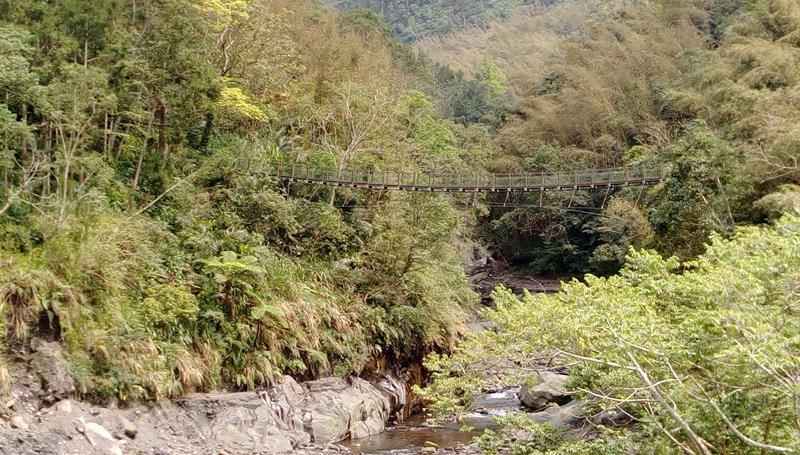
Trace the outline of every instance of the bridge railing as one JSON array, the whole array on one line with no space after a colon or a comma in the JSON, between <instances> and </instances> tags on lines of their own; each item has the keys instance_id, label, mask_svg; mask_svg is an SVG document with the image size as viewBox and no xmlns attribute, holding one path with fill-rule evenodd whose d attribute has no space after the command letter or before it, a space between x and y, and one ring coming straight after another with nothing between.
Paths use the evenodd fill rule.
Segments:
<instances>
[{"instance_id":1,"label":"bridge railing","mask_svg":"<svg viewBox=\"0 0 800 455\"><path fill-rule=\"evenodd\" d=\"M388 172L378 171L374 172L349 169L338 171L336 169L316 167L301 163L290 164L286 163L268 163L269 174L282 178L342 184L356 184L376 187L411 188L470 188L493 189L573 187L615 185L627 183L650 182L661 179L661 170L651 166L629 166L613 168L574 170L568 171L496 174L439 174Z\"/></svg>"}]
</instances>

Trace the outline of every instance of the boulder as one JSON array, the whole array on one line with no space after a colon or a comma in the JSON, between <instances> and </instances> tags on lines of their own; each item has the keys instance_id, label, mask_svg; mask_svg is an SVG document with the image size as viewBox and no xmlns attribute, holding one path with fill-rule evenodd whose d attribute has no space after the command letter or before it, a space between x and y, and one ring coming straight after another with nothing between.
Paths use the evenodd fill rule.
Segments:
<instances>
[{"instance_id":1,"label":"boulder","mask_svg":"<svg viewBox=\"0 0 800 455\"><path fill-rule=\"evenodd\" d=\"M397 405L403 398L357 377L348 379L328 378L308 382L304 384L309 394L308 403L314 403L307 405L303 420L305 429L310 435L313 442L317 444L326 444L340 441L348 437L361 438L382 432L391 414Z\"/></svg>"},{"instance_id":2,"label":"boulder","mask_svg":"<svg viewBox=\"0 0 800 455\"><path fill-rule=\"evenodd\" d=\"M95 452L113 455L123 455L123 451L119 446L116 439L112 436L110 432L101 425L94 422L85 423L81 431L95 449Z\"/></svg>"},{"instance_id":3,"label":"boulder","mask_svg":"<svg viewBox=\"0 0 800 455\"><path fill-rule=\"evenodd\" d=\"M27 423L22 416L17 415L11 418L9 423L11 427L17 429L25 431L28 430L28 425Z\"/></svg>"},{"instance_id":4,"label":"boulder","mask_svg":"<svg viewBox=\"0 0 800 455\"><path fill-rule=\"evenodd\" d=\"M372 416L363 421L352 423L350 430L350 439L359 439L382 433L385 428L385 422L376 416Z\"/></svg>"},{"instance_id":5,"label":"boulder","mask_svg":"<svg viewBox=\"0 0 800 455\"><path fill-rule=\"evenodd\" d=\"M596 425L600 425L610 427L619 427L629 425L633 419L631 415L618 409L605 409L592 416L591 421Z\"/></svg>"},{"instance_id":6,"label":"boulder","mask_svg":"<svg viewBox=\"0 0 800 455\"><path fill-rule=\"evenodd\" d=\"M586 422L586 417L588 406L586 402L581 400L574 400L560 406L551 406L542 411L530 414L529 415L532 421L539 423L546 423L556 428L575 428L580 426Z\"/></svg>"},{"instance_id":7,"label":"boulder","mask_svg":"<svg viewBox=\"0 0 800 455\"><path fill-rule=\"evenodd\" d=\"M544 409L552 404L561 405L571 401L571 396L566 392L565 385L569 381L569 376L547 372L541 372L540 375L541 382L532 386L525 383L520 390L519 395L520 401L527 407L535 411Z\"/></svg>"},{"instance_id":8,"label":"boulder","mask_svg":"<svg viewBox=\"0 0 800 455\"><path fill-rule=\"evenodd\" d=\"M253 392L211 395L196 397L183 402L183 407L204 412L210 419L209 437L217 442L221 448L237 453L241 452L256 453L271 449L273 445L277 444L283 447L307 442L309 438L304 432L293 430L287 422L275 412L267 395Z\"/></svg>"},{"instance_id":9,"label":"boulder","mask_svg":"<svg viewBox=\"0 0 800 455\"><path fill-rule=\"evenodd\" d=\"M134 424L123 415L119 415L118 420L122 430L123 434L129 438L134 439L138 433L138 429L135 424Z\"/></svg>"},{"instance_id":10,"label":"boulder","mask_svg":"<svg viewBox=\"0 0 800 455\"><path fill-rule=\"evenodd\" d=\"M274 409L279 409L286 413L291 409L299 407L305 398L306 390L290 376L282 376L268 392L268 397Z\"/></svg>"},{"instance_id":11,"label":"boulder","mask_svg":"<svg viewBox=\"0 0 800 455\"><path fill-rule=\"evenodd\" d=\"M347 437L350 424L350 420L348 412L334 403L329 402L321 404L315 406L306 413L304 420L304 427L311 437L312 442L319 444L324 444L341 441Z\"/></svg>"},{"instance_id":12,"label":"boulder","mask_svg":"<svg viewBox=\"0 0 800 455\"><path fill-rule=\"evenodd\" d=\"M467 270L479 268L487 266L492 259L486 247L485 247L476 243L472 242L462 245L461 249L463 249L466 254L463 256L466 258L465 267Z\"/></svg>"},{"instance_id":13,"label":"boulder","mask_svg":"<svg viewBox=\"0 0 800 455\"><path fill-rule=\"evenodd\" d=\"M60 344L56 342L48 342L38 338L34 338L31 343L32 353L30 359L30 367L39 378L41 382L42 390L46 395L43 400L50 402L58 401L57 400L74 396L76 392L75 382L73 378L66 367L66 363L62 355Z\"/></svg>"},{"instance_id":14,"label":"boulder","mask_svg":"<svg viewBox=\"0 0 800 455\"><path fill-rule=\"evenodd\" d=\"M275 447L298 447L310 443L325 445L349 438L361 438L382 432L393 409L406 399L359 378L326 378L299 384L292 378L285 376L278 379L271 389L265 391L222 394L204 394L191 396L177 401L182 411L192 415L202 416L208 423L208 440L215 442L217 447L234 452L276 451Z\"/></svg>"},{"instance_id":15,"label":"boulder","mask_svg":"<svg viewBox=\"0 0 800 455\"><path fill-rule=\"evenodd\" d=\"M385 394L389 399L392 414L401 414L408 404L408 389L407 384L393 373L388 373L383 376L377 385Z\"/></svg>"},{"instance_id":16,"label":"boulder","mask_svg":"<svg viewBox=\"0 0 800 455\"><path fill-rule=\"evenodd\" d=\"M90 439L94 439L98 438L114 442L114 439L110 432L101 425L94 422L89 422L84 425L84 430L87 435L90 436Z\"/></svg>"},{"instance_id":17,"label":"boulder","mask_svg":"<svg viewBox=\"0 0 800 455\"><path fill-rule=\"evenodd\" d=\"M66 414L72 413L73 409L73 403L71 399L67 399L56 402L52 407L54 411Z\"/></svg>"},{"instance_id":18,"label":"boulder","mask_svg":"<svg viewBox=\"0 0 800 455\"><path fill-rule=\"evenodd\" d=\"M289 453L295 451L291 441L287 438L283 436L277 435L272 435L266 437L263 441L263 447L264 453Z\"/></svg>"}]
</instances>

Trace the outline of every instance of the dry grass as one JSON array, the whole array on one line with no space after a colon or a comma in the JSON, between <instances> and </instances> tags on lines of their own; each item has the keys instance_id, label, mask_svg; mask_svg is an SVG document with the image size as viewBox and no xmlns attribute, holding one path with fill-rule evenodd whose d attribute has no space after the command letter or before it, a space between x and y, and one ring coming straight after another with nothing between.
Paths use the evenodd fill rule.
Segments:
<instances>
[{"instance_id":1,"label":"dry grass","mask_svg":"<svg viewBox=\"0 0 800 455\"><path fill-rule=\"evenodd\" d=\"M532 6L520 7L514 15L505 21L495 23L485 28L473 28L443 37L428 38L415 44L415 48L431 57L434 61L444 64L457 71L472 74L484 56L489 56L496 63L507 79L513 97L519 97L528 91L532 82L540 79L548 62L560 53L559 45L563 37L581 29L589 18L601 10L600 1L594 0L582 0L547 8Z\"/></svg>"}]
</instances>

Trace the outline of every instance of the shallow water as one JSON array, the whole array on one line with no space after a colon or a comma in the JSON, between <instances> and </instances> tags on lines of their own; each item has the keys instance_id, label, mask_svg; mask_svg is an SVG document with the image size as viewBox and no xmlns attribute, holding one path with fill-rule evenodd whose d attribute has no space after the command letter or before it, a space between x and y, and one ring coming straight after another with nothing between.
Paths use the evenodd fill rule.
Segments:
<instances>
[{"instance_id":1,"label":"shallow water","mask_svg":"<svg viewBox=\"0 0 800 455\"><path fill-rule=\"evenodd\" d=\"M446 448L453 447L459 444L468 444L478 432L461 432L456 425L434 426L426 425L424 416L413 416L406 421L388 428L381 434L357 440L346 441L341 444L348 448L352 453L361 454L371 454L390 453L394 454L415 453L421 448L428 446Z\"/></svg>"},{"instance_id":2,"label":"shallow water","mask_svg":"<svg viewBox=\"0 0 800 455\"><path fill-rule=\"evenodd\" d=\"M523 409L517 396L518 388L511 388L498 392L480 396L474 402L467 416L462 420L461 424L433 425L426 424L424 416L418 414L399 424L389 427L381 434L357 440L346 441L341 444L355 454L391 454L398 455L418 453L421 448L428 446L440 448L452 448L462 444L469 444L475 436L479 435L483 430L495 427L493 416L498 416ZM472 431L465 432L459 430L459 425L467 425L473 427Z\"/></svg>"}]
</instances>

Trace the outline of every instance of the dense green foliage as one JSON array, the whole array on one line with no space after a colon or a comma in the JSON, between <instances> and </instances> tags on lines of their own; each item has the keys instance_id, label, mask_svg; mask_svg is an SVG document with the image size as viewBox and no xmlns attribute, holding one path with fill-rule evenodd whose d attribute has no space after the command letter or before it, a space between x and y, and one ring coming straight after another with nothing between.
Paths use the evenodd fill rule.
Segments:
<instances>
[{"instance_id":1,"label":"dense green foliage","mask_svg":"<svg viewBox=\"0 0 800 455\"><path fill-rule=\"evenodd\" d=\"M511 365L509 375L519 367L527 374L537 365L570 364L572 377L570 388L579 396L591 399L597 409L619 409L635 418L637 431L626 438L603 438L603 448L589 453L677 453L765 453L760 450L800 449L797 421L798 333L797 288L800 259L800 217L789 214L768 228L742 227L731 241L715 235L707 251L695 260L681 263L677 258L664 259L654 252L631 252L621 273L608 279L587 276L585 284L573 280L558 295L526 295L521 300L502 288L493 294L498 307L486 314L498 327L467 340L452 357L433 356L428 363L437 381L427 392L441 411L457 410L484 381L495 379L486 374L501 365ZM547 450L527 450L523 453L577 453L557 444ZM531 448L548 440L536 429L529 429Z\"/></svg>"},{"instance_id":2,"label":"dense green foliage","mask_svg":"<svg viewBox=\"0 0 800 455\"><path fill-rule=\"evenodd\" d=\"M301 377L357 373L374 357L407 362L432 350L448 349L459 332L466 304L475 299L465 280L457 239L464 237L465 217L445 198L281 185L265 176L265 165L273 160L346 168L425 170L467 168L486 133L445 121L405 71L413 61L369 16L340 16L309 1L67 1L0 1L0 240L0 302L8 347L23 344L33 335L62 340L71 370L91 396L100 398L155 399L222 387L251 388L269 383L279 373Z\"/></svg>"}]
</instances>

